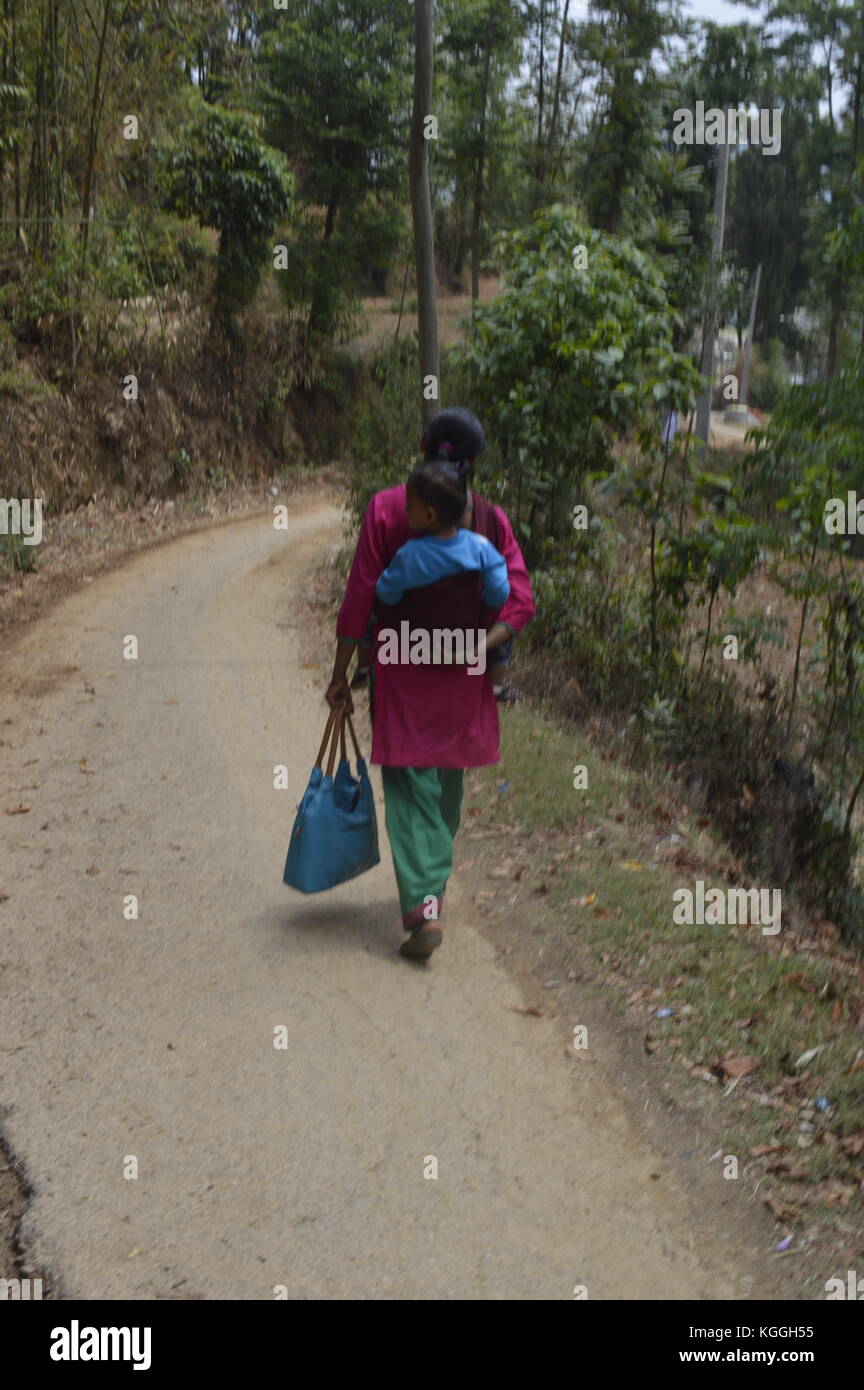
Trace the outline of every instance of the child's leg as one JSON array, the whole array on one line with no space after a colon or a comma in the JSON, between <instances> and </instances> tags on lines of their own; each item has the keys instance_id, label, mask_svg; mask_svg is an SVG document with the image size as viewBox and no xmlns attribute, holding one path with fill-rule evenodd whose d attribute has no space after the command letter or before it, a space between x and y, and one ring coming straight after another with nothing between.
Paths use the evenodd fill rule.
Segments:
<instances>
[{"instance_id":1,"label":"child's leg","mask_svg":"<svg viewBox=\"0 0 864 1390\"><path fill-rule=\"evenodd\" d=\"M502 692L506 679L506 675L512 651L513 638L509 637L506 641L487 651L487 670L492 683L494 693L498 696Z\"/></svg>"}]
</instances>

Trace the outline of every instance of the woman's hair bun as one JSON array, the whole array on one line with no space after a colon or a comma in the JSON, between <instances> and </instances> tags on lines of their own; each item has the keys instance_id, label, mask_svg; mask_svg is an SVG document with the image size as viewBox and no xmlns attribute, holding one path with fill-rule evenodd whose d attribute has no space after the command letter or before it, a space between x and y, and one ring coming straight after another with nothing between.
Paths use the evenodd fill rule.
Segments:
<instances>
[{"instance_id":1,"label":"woman's hair bun","mask_svg":"<svg viewBox=\"0 0 864 1390\"><path fill-rule=\"evenodd\" d=\"M447 458L458 466L470 464L483 449L485 442L484 432L477 418L465 408L448 408L437 413L426 426L426 459ZM466 470L459 466L460 473Z\"/></svg>"}]
</instances>

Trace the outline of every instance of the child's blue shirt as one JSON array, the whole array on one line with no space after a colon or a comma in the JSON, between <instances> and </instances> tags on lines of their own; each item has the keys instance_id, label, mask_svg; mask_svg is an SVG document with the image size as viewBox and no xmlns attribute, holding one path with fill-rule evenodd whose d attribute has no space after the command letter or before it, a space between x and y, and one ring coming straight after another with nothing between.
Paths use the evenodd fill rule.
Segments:
<instances>
[{"instance_id":1,"label":"child's blue shirt","mask_svg":"<svg viewBox=\"0 0 864 1390\"><path fill-rule=\"evenodd\" d=\"M383 603L394 605L400 601L406 590L426 586L448 576L468 572L480 572L483 582L483 602L489 608L496 609L501 607L509 595L510 589L505 559L486 537L465 528L460 528L455 537L445 538L428 535L420 535L407 541L397 552L391 563L377 580L376 593Z\"/></svg>"}]
</instances>

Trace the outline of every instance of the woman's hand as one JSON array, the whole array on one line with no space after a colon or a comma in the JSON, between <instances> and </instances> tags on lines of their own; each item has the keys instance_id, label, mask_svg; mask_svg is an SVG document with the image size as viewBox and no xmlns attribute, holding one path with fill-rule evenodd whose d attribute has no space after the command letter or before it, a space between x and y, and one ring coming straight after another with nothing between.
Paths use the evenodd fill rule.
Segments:
<instances>
[{"instance_id":1,"label":"woman's hand","mask_svg":"<svg viewBox=\"0 0 864 1390\"><path fill-rule=\"evenodd\" d=\"M325 700L331 708L344 708L348 714L354 714L354 705L349 682L345 676L339 679L332 680L325 693Z\"/></svg>"}]
</instances>

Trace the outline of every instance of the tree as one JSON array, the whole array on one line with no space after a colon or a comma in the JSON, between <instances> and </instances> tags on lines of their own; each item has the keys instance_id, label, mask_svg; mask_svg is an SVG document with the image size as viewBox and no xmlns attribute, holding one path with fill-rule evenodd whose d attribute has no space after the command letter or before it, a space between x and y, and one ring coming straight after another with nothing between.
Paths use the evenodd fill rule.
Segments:
<instances>
[{"instance_id":1,"label":"tree","mask_svg":"<svg viewBox=\"0 0 864 1390\"><path fill-rule=\"evenodd\" d=\"M502 185L502 163L512 132L508 114L507 87L517 75L521 54L519 39L522 18L512 0L450 0L443 9L439 68L442 76L435 99L446 138L436 150L434 170L438 191L436 233L438 255L456 286L461 281L466 250L470 256L472 300L478 298L480 266L490 242L489 219L505 215L506 192Z\"/></svg>"},{"instance_id":2,"label":"tree","mask_svg":"<svg viewBox=\"0 0 864 1390\"><path fill-rule=\"evenodd\" d=\"M311 334L328 332L336 321L359 273L366 273L361 257L373 226L382 260L395 254L403 230L399 199L404 197L404 153L408 136L404 110L408 97L408 7L394 0L288 0L284 10L271 12L263 26L257 63L259 83L256 100L265 114L267 140L284 152L298 180L290 248L293 276L283 282L292 302L308 305L308 328Z\"/></svg>"},{"instance_id":3,"label":"tree","mask_svg":"<svg viewBox=\"0 0 864 1390\"><path fill-rule=\"evenodd\" d=\"M429 419L440 406L438 386L439 372L437 321L437 299L432 212L428 168L428 147L425 126L432 104L433 42L432 0L415 0L415 76L409 158L409 176L414 232L415 266L417 287L421 388L424 418ZM431 377L435 385L434 399L427 387Z\"/></svg>"},{"instance_id":4,"label":"tree","mask_svg":"<svg viewBox=\"0 0 864 1390\"><path fill-rule=\"evenodd\" d=\"M179 211L196 216L204 226L216 228L220 236L215 293L215 319L231 333L233 315L252 301L271 247L269 239L277 221L289 209L292 177L279 154L266 145L248 117L207 106L198 117L180 132L180 148L172 159L173 183L171 202Z\"/></svg>"},{"instance_id":5,"label":"tree","mask_svg":"<svg viewBox=\"0 0 864 1390\"><path fill-rule=\"evenodd\" d=\"M656 262L628 241L587 227L574 209L556 205L537 214L528 227L501 236L498 247L505 274L505 286L494 301L478 309L464 347L456 353L469 393L487 421L491 463L498 456L500 493L534 559L538 556L541 538L559 536L569 528L573 503L581 502L588 475L611 468L613 440L639 423L651 423L659 436L659 406L681 408L691 399L697 378L688 360L675 353L671 344L675 319Z\"/></svg>"},{"instance_id":6,"label":"tree","mask_svg":"<svg viewBox=\"0 0 864 1390\"><path fill-rule=\"evenodd\" d=\"M648 153L655 145L656 111L663 89L656 61L669 37L685 28L676 2L667 0L594 0L586 33L590 51L598 67L598 103L586 172L584 196L585 208L592 224L610 233L627 232L624 222L627 192L640 186Z\"/></svg>"}]
</instances>

